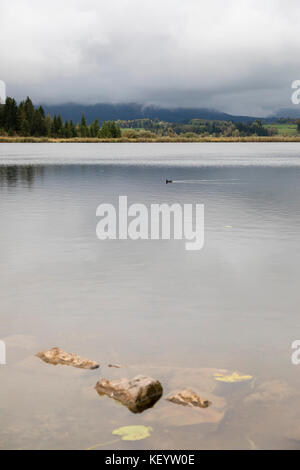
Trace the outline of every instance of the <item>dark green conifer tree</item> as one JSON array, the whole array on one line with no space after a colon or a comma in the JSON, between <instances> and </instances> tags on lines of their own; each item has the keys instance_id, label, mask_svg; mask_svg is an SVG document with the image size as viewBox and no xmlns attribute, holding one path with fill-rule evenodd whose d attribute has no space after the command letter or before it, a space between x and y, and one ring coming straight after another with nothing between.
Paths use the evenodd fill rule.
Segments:
<instances>
[{"instance_id":1,"label":"dark green conifer tree","mask_svg":"<svg viewBox=\"0 0 300 470\"><path fill-rule=\"evenodd\" d=\"M82 114L82 116L80 126L80 137L87 137L88 133L88 130L86 120L84 114Z\"/></svg>"}]
</instances>

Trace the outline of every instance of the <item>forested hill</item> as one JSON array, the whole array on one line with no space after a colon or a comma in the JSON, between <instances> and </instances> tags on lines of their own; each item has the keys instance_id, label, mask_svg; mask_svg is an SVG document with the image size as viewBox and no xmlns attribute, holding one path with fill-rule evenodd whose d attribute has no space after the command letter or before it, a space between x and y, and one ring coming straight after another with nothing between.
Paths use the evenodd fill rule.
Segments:
<instances>
[{"instance_id":1,"label":"forested hill","mask_svg":"<svg viewBox=\"0 0 300 470\"><path fill-rule=\"evenodd\" d=\"M229 121L236 122L254 122L257 118L246 116L235 116L213 110L202 108L176 108L172 109L149 106L145 107L138 104L99 104L93 105L64 104L60 105L43 105L46 114L50 114L52 117L56 114L61 116L63 120L72 120L79 123L83 113L88 123L98 119L101 125L104 121L129 120L143 119L146 118L153 120L157 119L171 123L187 121L199 118L209 120Z\"/></svg>"},{"instance_id":2,"label":"forested hill","mask_svg":"<svg viewBox=\"0 0 300 470\"><path fill-rule=\"evenodd\" d=\"M189 119L178 122L173 122L147 118L115 121L113 117L107 120L103 112L99 114L99 121L96 117L92 122L88 122L83 112L80 119L76 117L70 119L55 113L53 117L46 113L42 106L35 107L29 97L18 104L14 98L8 97L4 105L0 105L0 136L13 137L19 136L24 137L38 137L75 139L79 138L108 139L119 139L123 138L132 139L157 139L162 137L175 138L182 136L187 139L199 139L199 137L218 136L239 138L252 136L269 137L279 133L277 128L268 127L259 120L252 122L234 122L227 120ZM294 122L293 127L299 129L299 123ZM123 115L119 112L118 116Z\"/></svg>"}]
</instances>

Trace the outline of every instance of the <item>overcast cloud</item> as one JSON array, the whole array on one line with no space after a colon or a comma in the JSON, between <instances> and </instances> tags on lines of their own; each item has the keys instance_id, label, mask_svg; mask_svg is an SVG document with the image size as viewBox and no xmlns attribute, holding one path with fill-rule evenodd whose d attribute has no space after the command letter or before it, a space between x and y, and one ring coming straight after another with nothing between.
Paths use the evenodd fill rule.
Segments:
<instances>
[{"instance_id":1,"label":"overcast cloud","mask_svg":"<svg viewBox=\"0 0 300 470\"><path fill-rule=\"evenodd\" d=\"M196 106L213 108L237 114L265 115L279 107L291 107L291 82L300 78L300 5L299 0L148 0L53 0L46 2L39 0L0 0L0 78L6 82L8 94L20 99L30 95L35 102L52 103L72 102L86 103L109 102L135 102L174 106Z\"/></svg>"}]
</instances>

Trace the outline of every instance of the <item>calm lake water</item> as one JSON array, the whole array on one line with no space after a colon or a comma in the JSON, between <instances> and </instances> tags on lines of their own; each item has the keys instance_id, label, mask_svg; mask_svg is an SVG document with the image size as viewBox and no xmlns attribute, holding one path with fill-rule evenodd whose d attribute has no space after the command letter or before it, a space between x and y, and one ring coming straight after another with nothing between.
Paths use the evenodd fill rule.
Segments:
<instances>
[{"instance_id":1,"label":"calm lake water","mask_svg":"<svg viewBox=\"0 0 300 470\"><path fill-rule=\"evenodd\" d=\"M294 449L300 447L300 368L291 364L291 343L300 338L300 144L0 144L0 151L0 287L1 338L7 344L7 365L0 367L0 449L87 449L96 445L104 449L252 449L277 448ZM120 195L127 195L130 203L196 203L205 205L205 248L198 252L186 252L183 241L99 241L96 237L96 207L103 202L116 204ZM165 396L186 387L194 389L213 402L209 410L194 410L167 403L163 397L154 408L137 415L108 397L99 397L94 389L98 378L134 377L139 374L149 375L162 381ZM85 371L45 364L34 356L38 351L56 346L101 362L101 371ZM152 426L151 436L144 440L132 442L121 441L111 433L118 428L132 425ZM229 384L215 381L214 374L220 370L254 376L252 381ZM165 185L166 178L177 180L208 180L202 183ZM124 364L124 369L108 369L110 363Z\"/></svg>"}]
</instances>

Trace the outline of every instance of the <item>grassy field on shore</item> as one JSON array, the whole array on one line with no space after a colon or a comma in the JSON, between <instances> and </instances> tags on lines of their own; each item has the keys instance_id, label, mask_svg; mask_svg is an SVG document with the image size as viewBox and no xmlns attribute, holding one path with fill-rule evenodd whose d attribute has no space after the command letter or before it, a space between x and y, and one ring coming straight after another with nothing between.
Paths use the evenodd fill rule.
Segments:
<instances>
[{"instance_id":1,"label":"grassy field on shore","mask_svg":"<svg viewBox=\"0 0 300 470\"><path fill-rule=\"evenodd\" d=\"M282 136L295 136L299 135L298 132L297 125L292 123L286 123L282 124L276 123L274 124L266 124L263 126L267 129L275 129L277 130L279 135Z\"/></svg>"},{"instance_id":2,"label":"grassy field on shore","mask_svg":"<svg viewBox=\"0 0 300 470\"><path fill-rule=\"evenodd\" d=\"M300 134L296 135L278 135L263 137L258 136L242 137L211 137L187 138L179 136L177 137L168 137L170 136L153 138L140 138L130 139L122 137L117 139L80 138L58 138L36 137L12 137L4 136L0 137L0 143L165 143L205 143L209 142L216 143L234 143L243 142L247 143L282 142L300 142Z\"/></svg>"}]
</instances>

